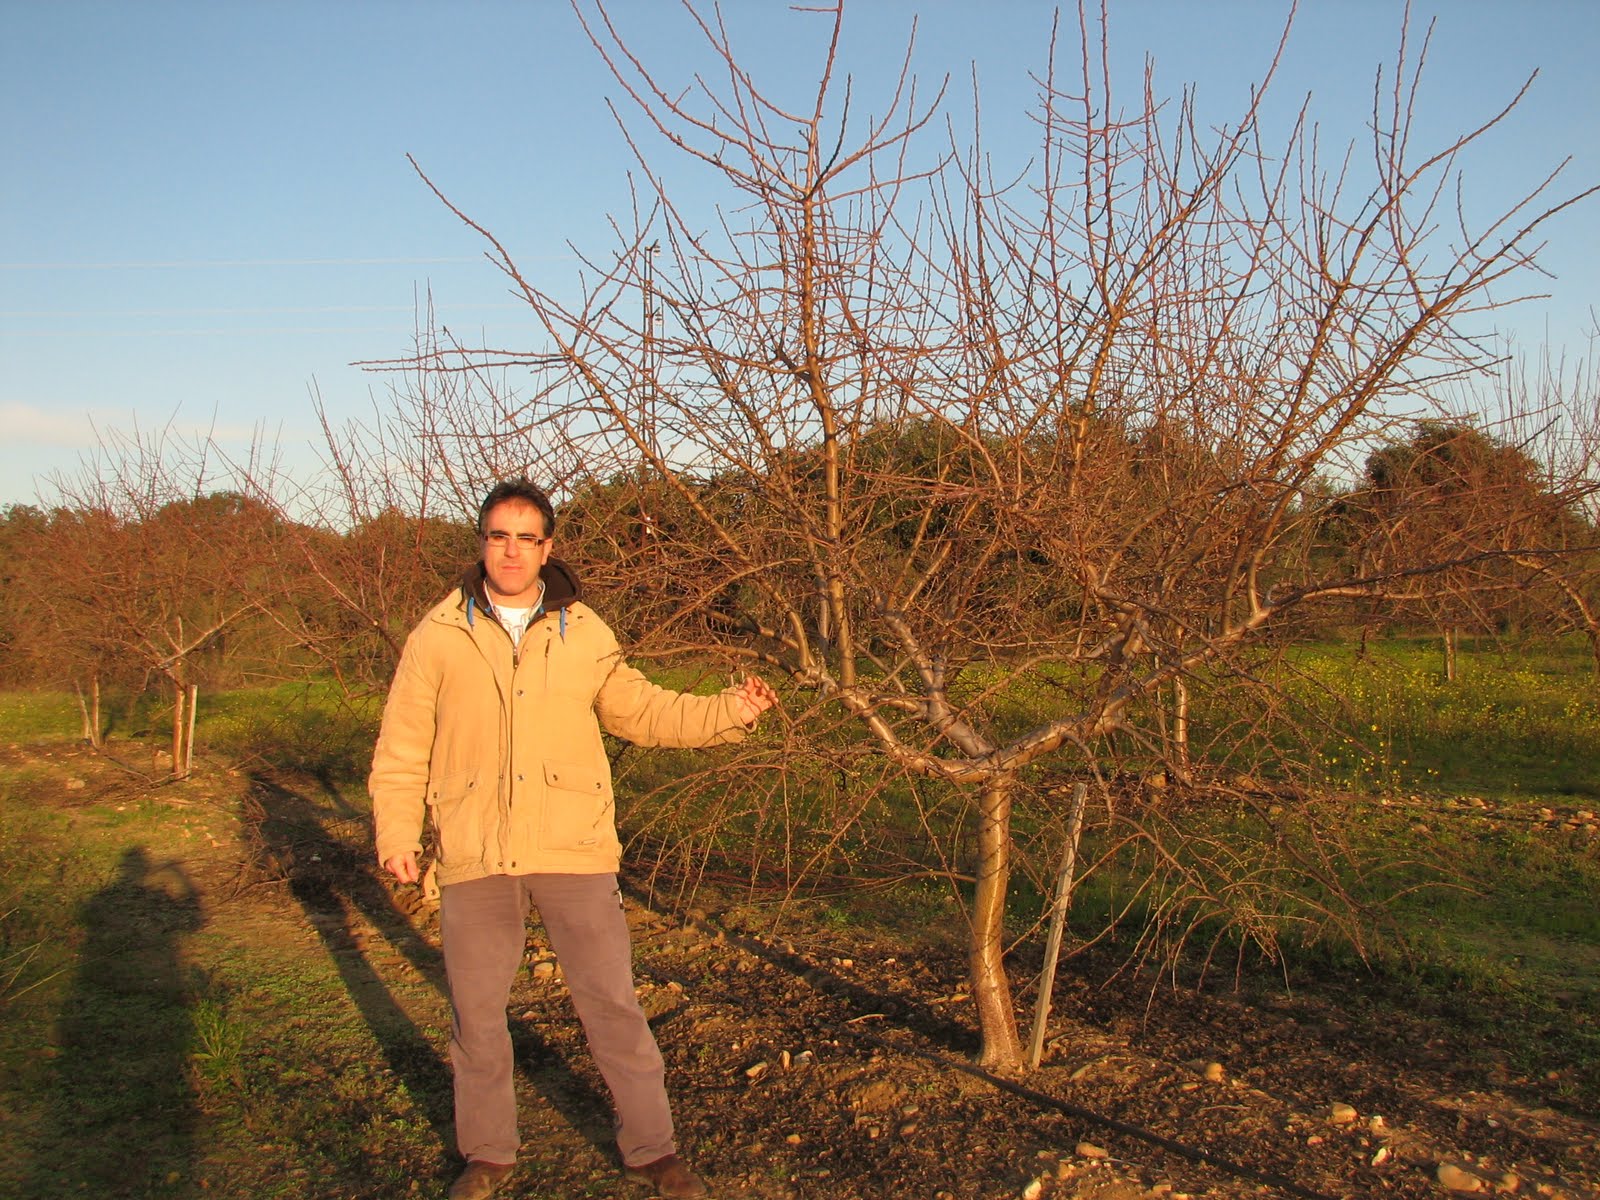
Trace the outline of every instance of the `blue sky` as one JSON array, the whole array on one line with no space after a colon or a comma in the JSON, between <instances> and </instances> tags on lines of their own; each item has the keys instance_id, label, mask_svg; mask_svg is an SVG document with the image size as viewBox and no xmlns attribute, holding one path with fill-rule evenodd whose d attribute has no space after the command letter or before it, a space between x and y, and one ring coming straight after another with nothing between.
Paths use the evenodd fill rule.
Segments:
<instances>
[{"instance_id":1,"label":"blue sky","mask_svg":"<svg viewBox=\"0 0 1600 1200\"><path fill-rule=\"evenodd\" d=\"M117 0L0 0L0 505L50 499L49 472L73 472L98 431L208 431L237 452L259 430L293 463L313 461L315 391L336 419L367 415L390 383L350 364L405 354L412 337L415 297L429 291L445 324L503 346L536 346L538 338L482 256L483 244L438 203L410 169L410 153L454 202L502 238L527 275L557 286L577 270L567 244L604 251L607 212L626 212L629 157L603 102L618 93L563 0ZM1423 135L1440 140L1492 116L1537 69L1532 95L1475 160L1467 200L1486 209L1571 156L1562 192L1600 184L1600 4L1584 0L1437 0L1413 5L1412 36L1439 17L1422 90ZM1041 66L1053 6L1028 0L853 0L846 12L845 61L866 95L899 60L914 15L919 20L914 67L926 82L952 74L954 112L976 68L990 153L1024 162L1031 149L1027 71ZM1130 98L1148 54L1163 93L1193 82L1207 111L1229 118L1269 61L1289 5L1277 0L1111 0L1113 67ZM1302 0L1273 105L1288 114L1309 94L1326 143L1359 136L1377 67L1394 59L1404 7L1400 0ZM1529 350L1548 341L1581 354L1600 307L1600 203L1590 202L1554 225L1544 257L1551 296L1496 317ZM783 0L725 0L724 10L750 69L781 95L803 96L814 78L823 21L795 14ZM610 7L647 61L683 81L696 61L695 32L670 0L619 0Z\"/></svg>"}]
</instances>

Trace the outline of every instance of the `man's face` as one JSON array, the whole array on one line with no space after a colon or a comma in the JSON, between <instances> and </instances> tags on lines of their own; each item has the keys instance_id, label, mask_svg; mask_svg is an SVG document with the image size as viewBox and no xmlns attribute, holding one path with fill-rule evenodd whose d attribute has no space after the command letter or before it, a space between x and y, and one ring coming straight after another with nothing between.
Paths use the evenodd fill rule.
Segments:
<instances>
[{"instance_id":1,"label":"man's face","mask_svg":"<svg viewBox=\"0 0 1600 1200\"><path fill-rule=\"evenodd\" d=\"M521 500L513 499L496 504L485 517L481 539L489 596L492 602L514 608L531 606L537 596L541 569L551 554L551 541L546 534L543 515L531 504Z\"/></svg>"}]
</instances>

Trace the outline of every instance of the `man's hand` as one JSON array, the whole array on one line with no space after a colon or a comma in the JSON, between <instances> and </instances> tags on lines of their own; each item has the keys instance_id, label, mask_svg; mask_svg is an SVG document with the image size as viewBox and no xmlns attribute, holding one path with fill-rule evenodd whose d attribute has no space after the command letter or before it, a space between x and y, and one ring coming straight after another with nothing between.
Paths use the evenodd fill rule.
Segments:
<instances>
[{"instance_id":1,"label":"man's hand","mask_svg":"<svg viewBox=\"0 0 1600 1200\"><path fill-rule=\"evenodd\" d=\"M407 851L395 855L384 862L384 867L402 883L418 883L420 878L417 861L417 854L413 851Z\"/></svg>"},{"instance_id":2,"label":"man's hand","mask_svg":"<svg viewBox=\"0 0 1600 1200\"><path fill-rule=\"evenodd\" d=\"M766 710L777 704L778 700L777 692L763 679L754 675L746 677L733 695L735 711L742 725L752 726Z\"/></svg>"}]
</instances>

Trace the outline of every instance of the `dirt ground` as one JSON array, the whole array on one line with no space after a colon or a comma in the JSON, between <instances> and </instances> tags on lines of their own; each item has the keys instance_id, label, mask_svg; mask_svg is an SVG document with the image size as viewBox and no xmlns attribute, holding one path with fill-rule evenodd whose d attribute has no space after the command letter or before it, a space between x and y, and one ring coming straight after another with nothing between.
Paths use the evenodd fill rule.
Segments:
<instances>
[{"instance_id":1,"label":"dirt ground","mask_svg":"<svg viewBox=\"0 0 1600 1200\"><path fill-rule=\"evenodd\" d=\"M667 1060L683 1147L723 1197L966 1200L979 1197L1425 1197L1450 1192L1600 1198L1600 1125L1542 1105L1536 1080L1519 1080L1440 1020L1378 1008L1355 992L1195 994L1117 975L1115 962L1079 957L1061 970L1041 1069L1010 1079L976 1069L977 1032L961 954L865 941L858 930L788 928L782 938L761 937L762 913L700 899L688 914L660 911L625 876L640 992ZM527 1156L513 1184L514 1196L594 1194L615 1177L608 1109L554 961L535 927L512 1003ZM368 869L364 844L286 863L312 919L337 921L364 948L387 941L383 926L336 902L317 909L317 881L331 900ZM416 892L374 883L423 946L437 947L436 914Z\"/></svg>"},{"instance_id":2,"label":"dirt ground","mask_svg":"<svg viewBox=\"0 0 1600 1200\"><path fill-rule=\"evenodd\" d=\"M682 1148L722 1197L780 1200L1217 1197L1429 1197L1476 1192L1600 1200L1600 1125L1547 1106L1545 1081L1522 1079L1441 1019L1379 1006L1353 987L1200 994L1117 974L1114 962L1080 954L1061 968L1042 1068L1013 1078L990 1075L973 1065L978 1037L961 954L869 940L857 929L786 927L781 937L762 936L763 914L701 895L691 913L662 912L625 879L640 993L667 1060ZM240 844L197 838L189 870L216 931L257 944L326 951L387 1055L386 1075L416 1098L437 1133L428 1137L436 1163L408 1194L440 1196L451 1174L444 1034L448 1021L434 910L416 893L377 878L358 813L337 815L309 782L262 778L247 782ZM588 1057L559 972L535 928L512 1002L525 1152L505 1194L517 1197L642 1195L620 1183L604 1089ZM1014 985L1023 1000L1034 966L1018 963Z\"/></svg>"}]
</instances>

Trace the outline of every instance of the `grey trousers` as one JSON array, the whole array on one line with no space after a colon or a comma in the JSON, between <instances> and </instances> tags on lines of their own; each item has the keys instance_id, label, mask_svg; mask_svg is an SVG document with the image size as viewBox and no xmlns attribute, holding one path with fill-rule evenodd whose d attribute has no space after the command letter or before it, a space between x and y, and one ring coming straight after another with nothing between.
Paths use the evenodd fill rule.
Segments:
<instances>
[{"instance_id":1,"label":"grey trousers","mask_svg":"<svg viewBox=\"0 0 1600 1200\"><path fill-rule=\"evenodd\" d=\"M617 1143L625 1165L638 1166L675 1152L672 1121L665 1088L663 1060L635 994L630 940L616 877L612 874L494 875L441 888L441 934L454 1015L450 1043L458 1150L468 1160L513 1163L520 1145L513 1080L513 1054L507 1016L510 987L523 960L529 905L536 907L561 967L594 1058L611 1093L615 1111Z\"/></svg>"}]
</instances>

